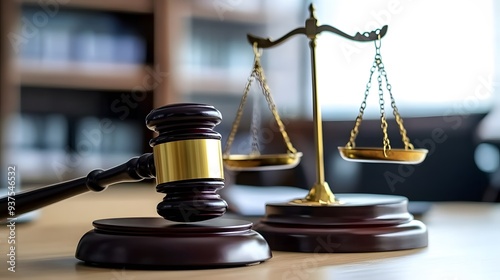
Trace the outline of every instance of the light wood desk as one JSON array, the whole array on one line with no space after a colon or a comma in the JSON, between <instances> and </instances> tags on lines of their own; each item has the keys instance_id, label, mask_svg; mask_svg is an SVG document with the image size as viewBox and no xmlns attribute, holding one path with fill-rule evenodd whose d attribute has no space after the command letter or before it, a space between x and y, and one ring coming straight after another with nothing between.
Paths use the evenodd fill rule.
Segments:
<instances>
[{"instance_id":1,"label":"light wood desk","mask_svg":"<svg viewBox=\"0 0 500 280\"><path fill-rule=\"evenodd\" d=\"M82 235L92 228L91 222L96 219L135 216L157 216L154 209L163 196L156 193L152 186L144 185L144 187L112 187L101 194L89 193L46 207L42 210L38 219L30 223L16 225L16 273L7 271L7 236L10 232L4 225L0 231L0 279L95 279L118 280L167 279L255 279L259 280L270 279L306 280L311 279L423 279L457 280L466 279L499 279L500 271L500 205L475 203L437 203L422 220L427 224L429 231L429 247L422 249L377 253L331 254L317 254L273 252L273 258L262 264L246 267L205 270L153 271L100 268L86 266L74 258L75 248Z\"/></svg>"}]
</instances>

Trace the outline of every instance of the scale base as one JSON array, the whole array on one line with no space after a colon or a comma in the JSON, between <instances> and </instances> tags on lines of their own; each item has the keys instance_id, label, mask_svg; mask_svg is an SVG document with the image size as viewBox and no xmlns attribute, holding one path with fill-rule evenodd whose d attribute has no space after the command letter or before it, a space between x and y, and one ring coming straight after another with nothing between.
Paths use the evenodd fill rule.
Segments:
<instances>
[{"instance_id":1,"label":"scale base","mask_svg":"<svg viewBox=\"0 0 500 280\"><path fill-rule=\"evenodd\" d=\"M426 227L422 222L413 219L412 215L408 213L407 208L408 200L401 196L364 194L337 194L340 205L320 206L309 206L291 203L266 204L266 216L253 228L264 236L272 250L300 252L329 253L372 252L412 249L428 246L428 235Z\"/></svg>"},{"instance_id":2,"label":"scale base","mask_svg":"<svg viewBox=\"0 0 500 280\"><path fill-rule=\"evenodd\" d=\"M240 266L259 263L270 259L272 255L268 245L261 235L252 230L252 222L219 218L202 222L190 223L177 223L168 221L162 218L116 218L112 219L97 220L93 222L95 228L84 235L77 246L76 258L92 265L111 267L121 267L147 269L171 268L176 269L185 269Z\"/></svg>"}]
</instances>

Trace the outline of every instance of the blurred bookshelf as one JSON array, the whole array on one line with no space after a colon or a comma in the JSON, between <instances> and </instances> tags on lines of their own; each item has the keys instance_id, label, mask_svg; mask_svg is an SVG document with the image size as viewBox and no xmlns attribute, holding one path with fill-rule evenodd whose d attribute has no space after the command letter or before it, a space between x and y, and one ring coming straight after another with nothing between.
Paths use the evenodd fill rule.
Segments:
<instances>
[{"instance_id":1,"label":"blurred bookshelf","mask_svg":"<svg viewBox=\"0 0 500 280\"><path fill-rule=\"evenodd\" d=\"M154 1L35 1L21 0L2 4L18 14L8 34L15 59L5 69L16 72L15 79L11 80L15 87L10 102L13 108L8 113L2 112L3 129L2 158L6 163L18 165L23 183L44 183L69 179L78 176L86 175L91 169L111 167L145 151L151 134L144 125L144 118L155 105L168 99L163 92L155 101L155 68L161 67L154 59L155 42Z\"/></svg>"},{"instance_id":2,"label":"blurred bookshelf","mask_svg":"<svg viewBox=\"0 0 500 280\"><path fill-rule=\"evenodd\" d=\"M301 26L306 15L307 3L298 0L290 1L226 1L185 1L182 14L185 27L179 37L180 43L177 57L180 96L185 100L191 102L209 103L217 107L222 113L224 121L218 128L225 137L235 116L246 83L250 75L254 57L252 46L247 42L247 34L253 34L258 36L276 38L289 31L290 26ZM309 96L303 94L308 78L304 78L303 67L308 65L307 44L303 44L306 38L298 38L278 48L266 50L261 60L265 69L268 82L282 115L286 117L301 112L304 102ZM250 99L256 94L260 94L258 87L254 83ZM262 113L267 114L267 108L262 107ZM250 120L244 118L243 122Z\"/></svg>"},{"instance_id":3,"label":"blurred bookshelf","mask_svg":"<svg viewBox=\"0 0 500 280\"><path fill-rule=\"evenodd\" d=\"M299 25L304 17L300 12L307 5L299 1L270 1L136 0L70 0L45 1L29 0L10 0L1 2L0 7L6 16L2 23L2 35L11 39L2 43L2 56L10 59L0 62L4 92L1 98L2 134L0 156L4 164L18 164L23 182L38 184L63 180L85 175L92 169L110 167L149 150L148 142L153 134L144 126L144 118L151 109L175 102L196 102L212 104L221 110L228 126L236 109L253 62L253 52L246 40L246 33L265 35L277 28L268 25L293 18ZM265 61L269 76L282 70L281 64L284 60ZM288 47L288 54L297 49Z\"/></svg>"}]
</instances>

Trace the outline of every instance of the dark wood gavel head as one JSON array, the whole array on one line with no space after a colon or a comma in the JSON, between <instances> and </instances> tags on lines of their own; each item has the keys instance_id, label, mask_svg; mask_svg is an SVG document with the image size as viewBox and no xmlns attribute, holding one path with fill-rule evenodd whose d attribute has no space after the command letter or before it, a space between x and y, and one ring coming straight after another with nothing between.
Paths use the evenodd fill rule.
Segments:
<instances>
[{"instance_id":1,"label":"dark wood gavel head","mask_svg":"<svg viewBox=\"0 0 500 280\"><path fill-rule=\"evenodd\" d=\"M224 186L224 181L221 144L221 135L213 130L222 120L220 111L209 105L185 103L169 105L153 110L146 118L146 123L148 128L157 132L158 136L151 140L150 144L153 148L157 187L158 192L166 194L162 202L158 203L157 210L158 214L168 220L180 222L193 222L211 219L222 216L226 212L227 204L216 192Z\"/></svg>"}]
</instances>

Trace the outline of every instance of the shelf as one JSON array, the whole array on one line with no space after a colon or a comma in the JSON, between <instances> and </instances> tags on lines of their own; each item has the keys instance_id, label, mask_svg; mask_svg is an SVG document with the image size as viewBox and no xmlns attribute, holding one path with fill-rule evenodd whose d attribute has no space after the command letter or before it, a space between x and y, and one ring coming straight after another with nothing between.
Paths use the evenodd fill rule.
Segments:
<instances>
[{"instance_id":1,"label":"shelf","mask_svg":"<svg viewBox=\"0 0 500 280\"><path fill-rule=\"evenodd\" d=\"M58 1L60 7L77 8L81 8L97 10L140 13L153 13L153 0L135 0L131 1L115 0L68 0L64 1ZM24 4L39 5L43 1L35 0L18 0L18 2ZM46 1L48 6L53 1Z\"/></svg>"},{"instance_id":2,"label":"shelf","mask_svg":"<svg viewBox=\"0 0 500 280\"><path fill-rule=\"evenodd\" d=\"M151 90L151 81L146 77L151 77L152 68L148 69L147 65L135 64L88 63L76 62L53 62L31 61L25 60L20 62L21 85L26 86L34 86L64 88L94 89L103 90L132 90L138 87L144 87L148 90Z\"/></svg>"},{"instance_id":3,"label":"shelf","mask_svg":"<svg viewBox=\"0 0 500 280\"><path fill-rule=\"evenodd\" d=\"M242 94L250 72L250 69L232 69L232 70L217 68L207 68L209 67L193 70L186 69L181 76L181 83L183 92L202 94L212 94L233 95L238 96ZM257 82L256 84L251 87L257 87Z\"/></svg>"},{"instance_id":4,"label":"shelf","mask_svg":"<svg viewBox=\"0 0 500 280\"><path fill-rule=\"evenodd\" d=\"M262 10L263 3L260 1L190 1L189 4L190 16L196 18L202 18L223 21L230 21L235 22L250 23L254 24L265 20L267 15ZM229 3L234 2L236 3Z\"/></svg>"}]
</instances>

